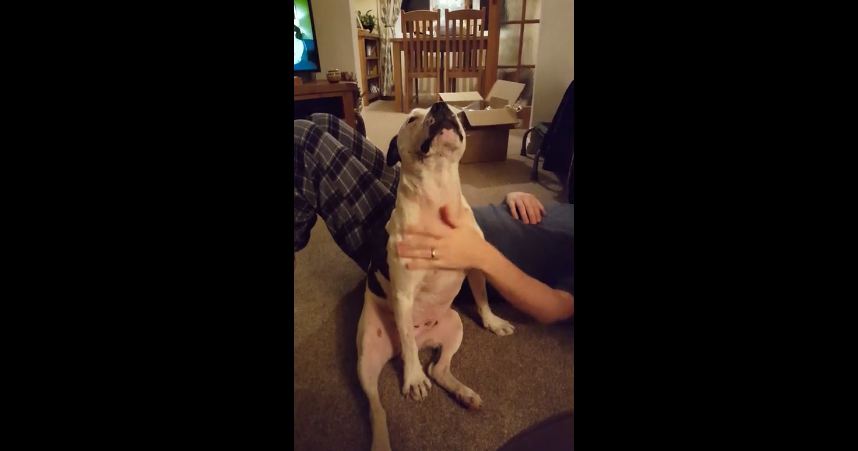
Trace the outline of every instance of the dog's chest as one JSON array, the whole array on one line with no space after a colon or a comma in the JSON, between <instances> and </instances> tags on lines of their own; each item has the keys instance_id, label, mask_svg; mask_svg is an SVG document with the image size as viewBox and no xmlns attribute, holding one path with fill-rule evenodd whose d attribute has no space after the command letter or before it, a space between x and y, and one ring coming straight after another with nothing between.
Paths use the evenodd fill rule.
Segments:
<instances>
[{"instance_id":1,"label":"dog's chest","mask_svg":"<svg viewBox=\"0 0 858 451\"><path fill-rule=\"evenodd\" d=\"M466 275L463 271L443 270L430 270L425 272L424 276L416 288L413 307L415 323L420 323L427 320L432 320L450 307L455 297L461 289Z\"/></svg>"}]
</instances>

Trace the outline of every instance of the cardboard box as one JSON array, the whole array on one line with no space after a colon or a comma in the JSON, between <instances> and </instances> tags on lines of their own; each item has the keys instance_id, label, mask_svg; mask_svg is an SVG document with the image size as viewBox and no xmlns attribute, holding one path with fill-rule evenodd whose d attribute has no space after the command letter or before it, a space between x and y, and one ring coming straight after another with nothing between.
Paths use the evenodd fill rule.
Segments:
<instances>
[{"instance_id":1,"label":"cardboard box","mask_svg":"<svg viewBox=\"0 0 858 451\"><path fill-rule=\"evenodd\" d=\"M469 106L474 103L482 101L483 99L478 92L456 92L452 93L439 93L440 100L459 108L464 108Z\"/></svg>"},{"instance_id":2,"label":"cardboard box","mask_svg":"<svg viewBox=\"0 0 858 451\"><path fill-rule=\"evenodd\" d=\"M460 163L499 161L505 161L507 154L509 132L519 121L516 111L512 107L513 103L517 101L524 89L524 84L501 80L497 80L488 94L488 98L484 100L478 92L446 93L439 93L440 100L459 108L463 109L465 117L466 149Z\"/></svg>"}]
</instances>

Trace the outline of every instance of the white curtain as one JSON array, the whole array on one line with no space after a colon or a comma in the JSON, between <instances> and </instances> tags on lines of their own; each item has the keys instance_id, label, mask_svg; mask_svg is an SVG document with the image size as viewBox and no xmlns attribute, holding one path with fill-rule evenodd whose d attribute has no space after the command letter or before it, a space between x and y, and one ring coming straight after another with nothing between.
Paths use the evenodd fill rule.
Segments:
<instances>
[{"instance_id":1,"label":"white curtain","mask_svg":"<svg viewBox=\"0 0 858 451\"><path fill-rule=\"evenodd\" d=\"M394 36L394 26L398 21L400 14L400 10L401 0L379 0L380 6L380 17L381 25L380 34L383 56L381 60L383 74L382 81L382 95L387 96L394 96L394 86L392 60L392 42L391 40Z\"/></svg>"}]
</instances>

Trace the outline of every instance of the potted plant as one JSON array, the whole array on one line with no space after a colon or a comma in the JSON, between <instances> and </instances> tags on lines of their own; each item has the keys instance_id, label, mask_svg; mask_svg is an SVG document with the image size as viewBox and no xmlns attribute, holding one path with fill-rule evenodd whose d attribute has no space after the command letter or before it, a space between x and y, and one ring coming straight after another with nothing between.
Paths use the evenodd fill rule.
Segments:
<instances>
[{"instance_id":1,"label":"potted plant","mask_svg":"<svg viewBox=\"0 0 858 451\"><path fill-rule=\"evenodd\" d=\"M375 26L375 18L372 14L370 10L363 14L358 10L357 12L359 21L360 21L362 27L371 33Z\"/></svg>"}]
</instances>

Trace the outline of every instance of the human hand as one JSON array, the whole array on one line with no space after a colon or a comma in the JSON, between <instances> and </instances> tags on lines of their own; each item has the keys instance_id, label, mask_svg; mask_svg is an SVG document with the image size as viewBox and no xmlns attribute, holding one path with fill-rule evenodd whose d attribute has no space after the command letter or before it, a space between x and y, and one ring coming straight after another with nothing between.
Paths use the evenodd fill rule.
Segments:
<instances>
[{"instance_id":1,"label":"human hand","mask_svg":"<svg viewBox=\"0 0 858 451\"><path fill-rule=\"evenodd\" d=\"M447 269L462 270L480 267L489 253L491 245L486 242L475 228L469 226L458 218L453 218L447 205L440 209L441 218L446 225L435 226L417 225L406 227L402 239L397 244L396 248L398 257L414 259L406 264L406 269ZM435 258L431 257L434 248Z\"/></svg>"},{"instance_id":2,"label":"human hand","mask_svg":"<svg viewBox=\"0 0 858 451\"><path fill-rule=\"evenodd\" d=\"M520 220L526 224L536 224L540 223L545 215L545 209L541 202L533 195L525 192L511 192L506 195L505 200L513 217Z\"/></svg>"}]
</instances>

